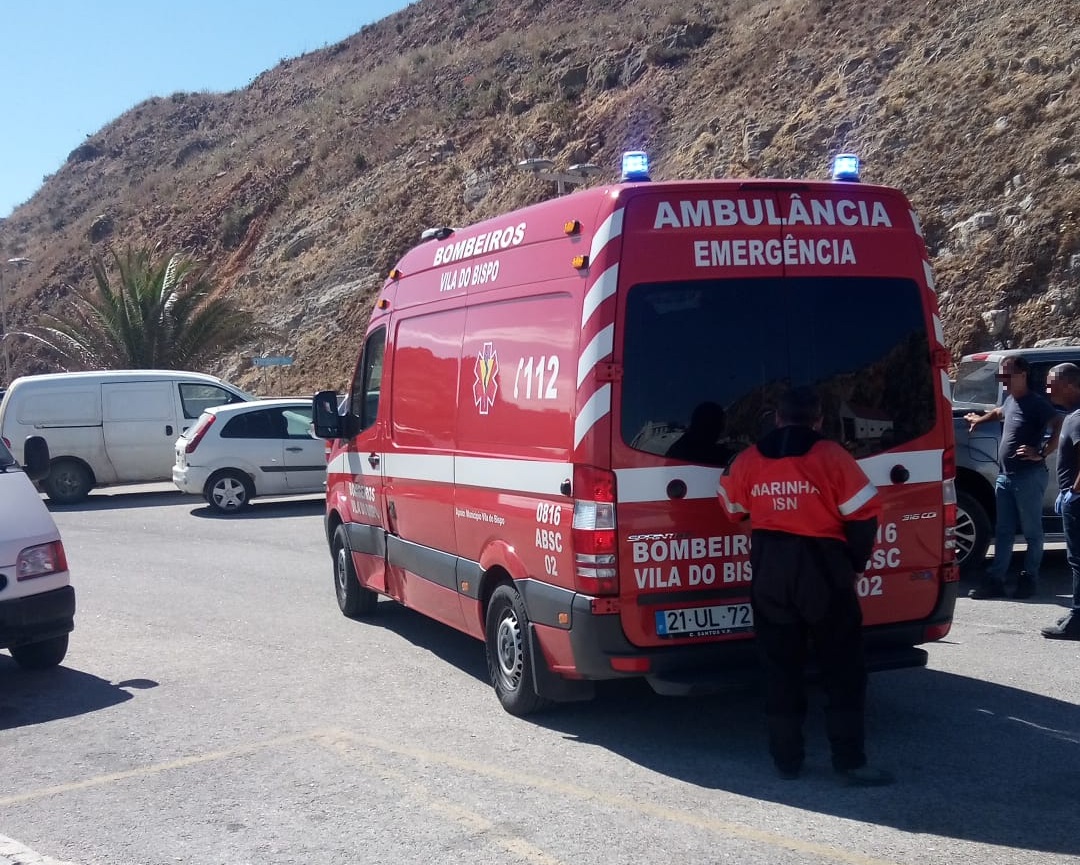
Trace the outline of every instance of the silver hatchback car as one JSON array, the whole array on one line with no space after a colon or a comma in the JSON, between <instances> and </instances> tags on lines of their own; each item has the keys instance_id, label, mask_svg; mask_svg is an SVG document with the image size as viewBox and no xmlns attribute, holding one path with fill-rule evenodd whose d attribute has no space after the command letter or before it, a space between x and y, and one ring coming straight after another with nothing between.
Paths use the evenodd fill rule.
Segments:
<instances>
[{"instance_id":1,"label":"silver hatchback car","mask_svg":"<svg viewBox=\"0 0 1080 865\"><path fill-rule=\"evenodd\" d=\"M317 493L325 490L326 466L324 442L311 436L311 399L289 398L263 400L212 407L203 412L196 423L176 441L172 480L185 493L202 495L211 508L220 513L229 514L242 510L254 497Z\"/></svg>"}]
</instances>

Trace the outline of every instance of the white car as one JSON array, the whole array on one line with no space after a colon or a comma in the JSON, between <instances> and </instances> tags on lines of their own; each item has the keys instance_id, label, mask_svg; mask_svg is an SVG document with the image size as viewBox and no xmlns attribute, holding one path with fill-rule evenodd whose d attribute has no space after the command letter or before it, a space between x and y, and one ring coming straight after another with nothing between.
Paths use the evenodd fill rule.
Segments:
<instances>
[{"instance_id":1,"label":"white car","mask_svg":"<svg viewBox=\"0 0 1080 865\"><path fill-rule=\"evenodd\" d=\"M324 492L326 469L324 442L311 436L312 407L310 399L289 398L260 400L212 407L203 412L196 423L176 441L172 480L182 492L203 496L212 509L220 513L229 514L242 510L255 497Z\"/></svg>"}]
</instances>

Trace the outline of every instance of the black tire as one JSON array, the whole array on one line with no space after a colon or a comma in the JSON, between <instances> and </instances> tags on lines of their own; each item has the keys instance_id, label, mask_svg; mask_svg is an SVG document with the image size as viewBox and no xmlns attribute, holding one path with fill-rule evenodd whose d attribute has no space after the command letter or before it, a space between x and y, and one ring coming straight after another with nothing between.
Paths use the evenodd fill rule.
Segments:
<instances>
[{"instance_id":1,"label":"black tire","mask_svg":"<svg viewBox=\"0 0 1080 865\"><path fill-rule=\"evenodd\" d=\"M58 459L51 463L49 475L41 481L41 485L50 501L59 504L74 504L84 501L93 487L93 478L89 469L83 463L73 459Z\"/></svg>"},{"instance_id":2,"label":"black tire","mask_svg":"<svg viewBox=\"0 0 1080 865\"><path fill-rule=\"evenodd\" d=\"M25 670L40 670L55 667L63 661L68 648L68 634L38 642L11 647L10 651L13 658L20 667Z\"/></svg>"},{"instance_id":3,"label":"black tire","mask_svg":"<svg viewBox=\"0 0 1080 865\"><path fill-rule=\"evenodd\" d=\"M495 589L488 604L485 633L487 662L490 680L504 709L514 716L524 716L548 707L553 702L537 694L533 677L531 647L528 631L529 622L521 596L512 585L502 584Z\"/></svg>"},{"instance_id":4,"label":"black tire","mask_svg":"<svg viewBox=\"0 0 1080 865\"><path fill-rule=\"evenodd\" d=\"M347 617L355 619L369 616L375 612L378 599L377 593L362 586L358 579L346 539L346 532L344 526L338 526L334 534L332 547L334 563L335 593L340 611Z\"/></svg>"},{"instance_id":5,"label":"black tire","mask_svg":"<svg viewBox=\"0 0 1080 865\"><path fill-rule=\"evenodd\" d=\"M216 472L209 478L204 488L204 498L213 510L222 514L234 514L248 506L255 493L253 485L249 477L241 471L229 469Z\"/></svg>"},{"instance_id":6,"label":"black tire","mask_svg":"<svg viewBox=\"0 0 1080 865\"><path fill-rule=\"evenodd\" d=\"M958 564L963 572L970 573L979 569L983 565L993 532L992 524L984 508L974 496L964 491L957 491L957 518L956 535Z\"/></svg>"}]
</instances>

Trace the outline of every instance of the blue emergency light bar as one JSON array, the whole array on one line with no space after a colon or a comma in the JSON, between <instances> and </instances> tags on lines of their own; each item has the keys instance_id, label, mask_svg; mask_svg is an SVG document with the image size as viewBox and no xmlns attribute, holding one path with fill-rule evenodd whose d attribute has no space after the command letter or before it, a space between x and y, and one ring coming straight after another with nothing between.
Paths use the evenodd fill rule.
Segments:
<instances>
[{"instance_id":1,"label":"blue emergency light bar","mask_svg":"<svg viewBox=\"0 0 1080 865\"><path fill-rule=\"evenodd\" d=\"M834 158L832 172L832 179L838 181L859 182L860 178L860 161L858 155L851 153L843 153L838 155Z\"/></svg>"},{"instance_id":2,"label":"blue emergency light bar","mask_svg":"<svg viewBox=\"0 0 1080 865\"><path fill-rule=\"evenodd\" d=\"M649 160L646 151L627 151L622 154L622 163L621 178L624 182L647 181L651 180L649 172Z\"/></svg>"}]
</instances>

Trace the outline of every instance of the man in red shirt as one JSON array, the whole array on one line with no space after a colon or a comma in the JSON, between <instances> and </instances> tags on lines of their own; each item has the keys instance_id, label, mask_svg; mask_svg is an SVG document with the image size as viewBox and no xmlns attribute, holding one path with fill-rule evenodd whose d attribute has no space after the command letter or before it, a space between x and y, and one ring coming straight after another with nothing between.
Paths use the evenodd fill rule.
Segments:
<instances>
[{"instance_id":1,"label":"man in red shirt","mask_svg":"<svg viewBox=\"0 0 1080 865\"><path fill-rule=\"evenodd\" d=\"M738 455L720 481L719 498L730 518L751 520L752 601L756 634L766 673L766 711L770 751L782 778L797 778L804 760L803 725L807 709L805 678L808 644L813 644L827 697L826 722L834 769L849 785L872 786L892 783L891 774L868 766L864 749L864 708L866 684L861 611L855 585L872 551L880 508L878 493L849 452L821 435L821 402L811 388L794 388L781 395L777 415L777 428Z\"/></svg>"}]
</instances>

